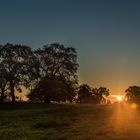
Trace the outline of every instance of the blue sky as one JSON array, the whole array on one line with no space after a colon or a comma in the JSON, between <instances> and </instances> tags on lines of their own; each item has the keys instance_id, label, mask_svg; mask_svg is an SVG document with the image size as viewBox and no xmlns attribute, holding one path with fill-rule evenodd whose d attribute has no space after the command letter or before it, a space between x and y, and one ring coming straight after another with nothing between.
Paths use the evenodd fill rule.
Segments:
<instances>
[{"instance_id":1,"label":"blue sky","mask_svg":"<svg viewBox=\"0 0 140 140\"><path fill-rule=\"evenodd\" d=\"M76 48L78 52L79 70L79 75L80 83L87 83L91 85L97 87L101 85L110 88L112 94L119 94L123 93L126 88L130 85L140 85L140 78L139 74L140 70L140 23L140 4L139 0L69 0L0 0L0 43L3 44L8 42L13 43L19 43L28 45L34 48L42 47L44 45L48 43L59 42L64 44L67 46L71 46Z\"/></svg>"}]
</instances>

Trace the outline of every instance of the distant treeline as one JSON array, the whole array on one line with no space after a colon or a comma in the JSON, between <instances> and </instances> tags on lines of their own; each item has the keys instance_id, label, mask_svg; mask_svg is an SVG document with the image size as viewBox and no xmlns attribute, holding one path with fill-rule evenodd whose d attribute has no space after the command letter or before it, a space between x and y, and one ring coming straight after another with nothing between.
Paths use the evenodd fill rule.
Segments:
<instances>
[{"instance_id":1,"label":"distant treeline","mask_svg":"<svg viewBox=\"0 0 140 140\"><path fill-rule=\"evenodd\" d=\"M65 102L86 103L109 103L109 100L107 100L107 96L109 96L109 90L105 87L96 88L92 88L85 84L78 86L78 80L77 71L79 66L77 60L77 53L75 48L70 47L66 47L62 44L56 43L46 45L40 48L34 50L28 46L15 44L15 45L9 43L5 45L0 45L0 102L2 103L5 101L12 101L12 103L16 102L17 98L15 93L20 92L21 94L23 87L29 89L30 92L27 96L29 100L27 101L38 102L42 102L49 103L53 101L58 102Z\"/></svg>"}]
</instances>

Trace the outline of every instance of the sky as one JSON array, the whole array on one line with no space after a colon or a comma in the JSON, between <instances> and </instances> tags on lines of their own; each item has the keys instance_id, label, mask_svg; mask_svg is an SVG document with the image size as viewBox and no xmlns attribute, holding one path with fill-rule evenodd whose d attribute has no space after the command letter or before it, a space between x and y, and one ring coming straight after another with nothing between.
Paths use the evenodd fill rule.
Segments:
<instances>
[{"instance_id":1,"label":"sky","mask_svg":"<svg viewBox=\"0 0 140 140\"><path fill-rule=\"evenodd\" d=\"M0 43L4 44L8 42L11 43L16 43L28 45L34 48L42 47L44 45L50 43L58 42L68 47L73 47L77 49L78 55L79 69L78 73L79 77L79 83L86 83L93 87L105 86L110 89L111 94L124 94L125 89L133 85L140 85L140 75L139 77L140 69L140 11L140 0L0 0Z\"/></svg>"}]
</instances>

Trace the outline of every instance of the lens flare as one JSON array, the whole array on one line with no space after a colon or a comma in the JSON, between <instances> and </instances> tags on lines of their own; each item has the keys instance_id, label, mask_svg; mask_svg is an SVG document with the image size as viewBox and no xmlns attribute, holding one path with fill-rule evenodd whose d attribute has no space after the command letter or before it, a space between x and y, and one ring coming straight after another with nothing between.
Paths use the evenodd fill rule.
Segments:
<instances>
[{"instance_id":1,"label":"lens flare","mask_svg":"<svg viewBox=\"0 0 140 140\"><path fill-rule=\"evenodd\" d=\"M137 108L137 104L135 103L133 103L129 106L133 109L136 109Z\"/></svg>"}]
</instances>

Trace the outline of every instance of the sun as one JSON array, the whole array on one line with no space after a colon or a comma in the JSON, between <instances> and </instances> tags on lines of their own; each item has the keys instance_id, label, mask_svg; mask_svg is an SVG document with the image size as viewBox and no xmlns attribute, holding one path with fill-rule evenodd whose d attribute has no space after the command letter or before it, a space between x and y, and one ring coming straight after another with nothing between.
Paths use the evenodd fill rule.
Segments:
<instances>
[{"instance_id":1,"label":"sun","mask_svg":"<svg viewBox=\"0 0 140 140\"><path fill-rule=\"evenodd\" d=\"M120 96L117 96L117 101L119 101L119 102L123 100L124 99Z\"/></svg>"}]
</instances>

